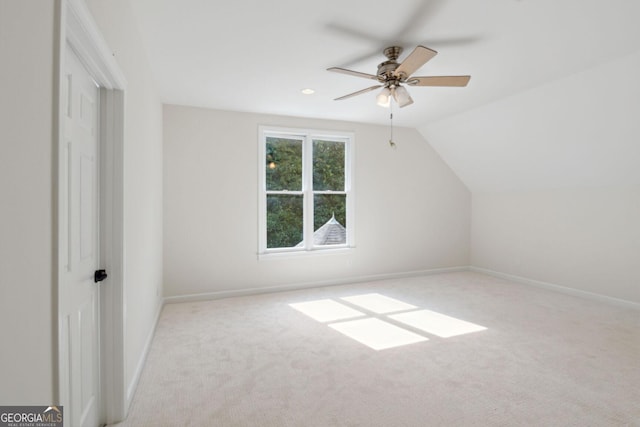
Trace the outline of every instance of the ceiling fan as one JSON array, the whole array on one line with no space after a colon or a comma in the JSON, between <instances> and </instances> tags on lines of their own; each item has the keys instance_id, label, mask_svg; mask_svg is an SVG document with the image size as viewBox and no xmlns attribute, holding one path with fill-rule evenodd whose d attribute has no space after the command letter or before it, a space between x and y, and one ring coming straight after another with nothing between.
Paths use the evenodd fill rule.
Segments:
<instances>
[{"instance_id":1,"label":"ceiling fan","mask_svg":"<svg viewBox=\"0 0 640 427\"><path fill-rule=\"evenodd\" d=\"M435 56L437 52L424 46L418 45L400 64L396 61L404 50L398 46L387 47L383 52L388 60L379 64L375 75L350 70L338 67L333 67L326 69L330 71L375 80L380 83L371 87L334 99L343 100L372 91L381 87L383 88L377 98L378 105L386 107L390 106L391 97L402 107L412 104L413 100L403 85L416 86L465 87L468 83L471 76L428 76L412 77L413 73Z\"/></svg>"}]
</instances>

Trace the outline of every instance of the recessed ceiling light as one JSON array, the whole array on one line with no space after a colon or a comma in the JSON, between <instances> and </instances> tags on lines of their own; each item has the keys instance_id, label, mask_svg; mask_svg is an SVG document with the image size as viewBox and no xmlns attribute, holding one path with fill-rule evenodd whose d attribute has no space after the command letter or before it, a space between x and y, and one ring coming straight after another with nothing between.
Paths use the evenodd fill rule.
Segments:
<instances>
[{"instance_id":1,"label":"recessed ceiling light","mask_svg":"<svg viewBox=\"0 0 640 427\"><path fill-rule=\"evenodd\" d=\"M302 93L306 95L310 95L315 93L315 90L308 88L304 88L306 89L301 90Z\"/></svg>"}]
</instances>

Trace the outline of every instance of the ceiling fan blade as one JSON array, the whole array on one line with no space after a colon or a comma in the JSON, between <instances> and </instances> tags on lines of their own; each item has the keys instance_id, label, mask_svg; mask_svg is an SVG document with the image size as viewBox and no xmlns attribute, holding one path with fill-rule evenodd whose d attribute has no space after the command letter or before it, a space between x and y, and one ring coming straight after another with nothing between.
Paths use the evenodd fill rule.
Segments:
<instances>
[{"instance_id":1,"label":"ceiling fan blade","mask_svg":"<svg viewBox=\"0 0 640 427\"><path fill-rule=\"evenodd\" d=\"M428 1L422 1L417 8L409 12L409 19L398 32L395 38L398 40L404 40L412 33L423 29L428 26L427 22L434 17L445 3L445 0L430 0Z\"/></svg>"},{"instance_id":2,"label":"ceiling fan blade","mask_svg":"<svg viewBox=\"0 0 640 427\"><path fill-rule=\"evenodd\" d=\"M369 79L378 80L377 76L370 74L354 71L338 67L332 67L327 69L327 71L330 71L345 74Z\"/></svg>"},{"instance_id":3,"label":"ceiling fan blade","mask_svg":"<svg viewBox=\"0 0 640 427\"><path fill-rule=\"evenodd\" d=\"M330 30L335 31L351 37L359 39L367 43L379 44L386 40L378 38L377 34L367 32L338 23L329 23L325 26Z\"/></svg>"},{"instance_id":4,"label":"ceiling fan blade","mask_svg":"<svg viewBox=\"0 0 640 427\"><path fill-rule=\"evenodd\" d=\"M477 42L482 41L482 37L478 36L463 36L459 37L439 38L428 38L428 44L437 48L451 46L469 45Z\"/></svg>"},{"instance_id":5,"label":"ceiling fan blade","mask_svg":"<svg viewBox=\"0 0 640 427\"><path fill-rule=\"evenodd\" d=\"M471 76L439 76L417 77L412 77L407 80L406 84L413 86L431 86L454 87L462 87L467 86Z\"/></svg>"},{"instance_id":6,"label":"ceiling fan blade","mask_svg":"<svg viewBox=\"0 0 640 427\"><path fill-rule=\"evenodd\" d=\"M383 86L381 85L376 85L371 87L352 93L351 93L335 99L333 100L343 100L352 97L369 92L379 88Z\"/></svg>"},{"instance_id":7,"label":"ceiling fan blade","mask_svg":"<svg viewBox=\"0 0 640 427\"><path fill-rule=\"evenodd\" d=\"M428 20L432 19L438 12L445 3L445 0L424 0L414 9L407 13L408 19L400 29L390 37L383 38L374 32L367 32L338 23L327 23L326 28L350 37L372 44L380 46L390 46L397 45L399 46L418 43L408 43L407 38L409 35L424 28ZM380 52L376 50L372 55L376 55Z\"/></svg>"},{"instance_id":8,"label":"ceiling fan blade","mask_svg":"<svg viewBox=\"0 0 640 427\"><path fill-rule=\"evenodd\" d=\"M409 76L418 69L435 56L438 52L420 45L418 45L404 60L397 68L394 72L395 75L400 77L403 76L407 77Z\"/></svg>"}]
</instances>

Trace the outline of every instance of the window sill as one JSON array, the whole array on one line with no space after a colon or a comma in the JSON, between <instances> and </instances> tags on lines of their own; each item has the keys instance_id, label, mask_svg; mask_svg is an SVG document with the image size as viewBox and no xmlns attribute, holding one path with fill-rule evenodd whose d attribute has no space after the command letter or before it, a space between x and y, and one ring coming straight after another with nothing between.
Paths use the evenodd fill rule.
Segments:
<instances>
[{"instance_id":1,"label":"window sill","mask_svg":"<svg viewBox=\"0 0 640 427\"><path fill-rule=\"evenodd\" d=\"M341 247L306 250L276 251L263 252L258 254L258 261L267 260L281 260L323 256L332 255L344 255L352 253L356 246L339 246Z\"/></svg>"}]
</instances>

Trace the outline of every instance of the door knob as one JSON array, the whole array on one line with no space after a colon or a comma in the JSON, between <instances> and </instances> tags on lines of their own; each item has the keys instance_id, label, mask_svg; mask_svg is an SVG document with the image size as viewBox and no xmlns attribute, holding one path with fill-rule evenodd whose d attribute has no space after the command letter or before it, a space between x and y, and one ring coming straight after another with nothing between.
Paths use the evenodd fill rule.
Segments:
<instances>
[{"instance_id":1,"label":"door knob","mask_svg":"<svg viewBox=\"0 0 640 427\"><path fill-rule=\"evenodd\" d=\"M94 282L97 283L102 281L106 279L108 276L106 272L106 270L102 269L98 270L96 270L94 274Z\"/></svg>"}]
</instances>

